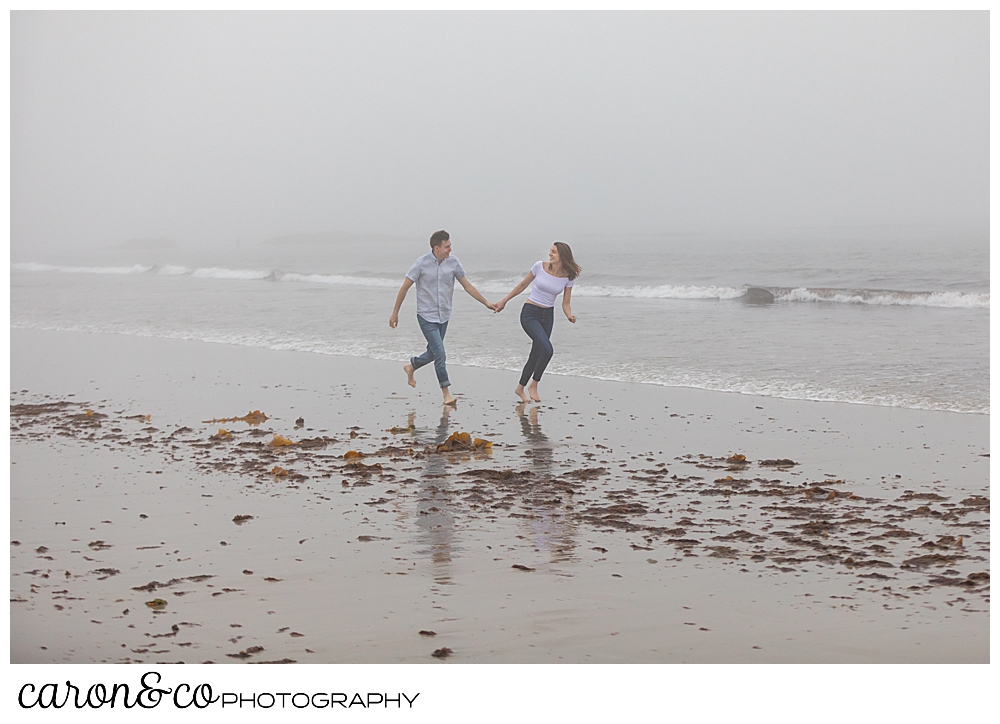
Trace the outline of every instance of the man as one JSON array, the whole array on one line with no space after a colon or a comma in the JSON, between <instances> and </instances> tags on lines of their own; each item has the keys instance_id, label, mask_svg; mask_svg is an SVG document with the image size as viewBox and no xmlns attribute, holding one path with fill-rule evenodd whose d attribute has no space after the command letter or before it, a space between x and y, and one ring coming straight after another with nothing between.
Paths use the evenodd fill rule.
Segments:
<instances>
[{"instance_id":1,"label":"man","mask_svg":"<svg viewBox=\"0 0 1000 724\"><path fill-rule=\"evenodd\" d=\"M443 342L451 314L455 279L459 281L467 293L489 309L495 312L495 305L487 301L469 281L459 260L451 255L451 237L445 230L434 232L430 238L431 252L417 259L408 271L396 298L395 305L389 320L389 328L397 328L399 311L410 287L416 283L417 307L417 321L427 342L427 350L422 354L412 358L403 368L407 375L407 382L412 387L416 386L415 371L433 361L438 381L442 391L444 405L456 404L456 400L450 393L450 384L446 368L446 356Z\"/></svg>"}]
</instances>

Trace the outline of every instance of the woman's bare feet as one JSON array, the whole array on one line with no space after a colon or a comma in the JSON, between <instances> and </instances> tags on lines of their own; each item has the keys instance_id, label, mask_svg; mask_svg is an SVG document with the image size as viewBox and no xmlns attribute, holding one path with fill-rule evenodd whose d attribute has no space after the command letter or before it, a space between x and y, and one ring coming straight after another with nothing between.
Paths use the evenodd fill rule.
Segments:
<instances>
[{"instance_id":1,"label":"woman's bare feet","mask_svg":"<svg viewBox=\"0 0 1000 724\"><path fill-rule=\"evenodd\" d=\"M407 384L410 386L415 388L416 382L414 375L415 370L411 364L407 363L403 368L404 371L407 375Z\"/></svg>"},{"instance_id":2,"label":"woman's bare feet","mask_svg":"<svg viewBox=\"0 0 1000 724\"><path fill-rule=\"evenodd\" d=\"M536 380L532 380L527 389L531 401L537 402L541 402L538 392L538 384Z\"/></svg>"},{"instance_id":3,"label":"woman's bare feet","mask_svg":"<svg viewBox=\"0 0 1000 724\"><path fill-rule=\"evenodd\" d=\"M442 388L443 400L443 405L453 405L457 404L457 398L453 397L450 393L450 388L446 387Z\"/></svg>"},{"instance_id":4,"label":"woman's bare feet","mask_svg":"<svg viewBox=\"0 0 1000 724\"><path fill-rule=\"evenodd\" d=\"M524 386L519 384L515 389L515 392L520 399L521 399L522 403L527 403L531 401L527 395L525 394L525 390Z\"/></svg>"}]
</instances>

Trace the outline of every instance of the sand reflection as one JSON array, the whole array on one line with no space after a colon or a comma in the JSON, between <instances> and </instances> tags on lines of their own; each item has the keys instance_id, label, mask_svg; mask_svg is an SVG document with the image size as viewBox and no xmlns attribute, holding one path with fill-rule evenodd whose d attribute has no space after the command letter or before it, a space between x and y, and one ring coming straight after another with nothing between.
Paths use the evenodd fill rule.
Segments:
<instances>
[{"instance_id":1,"label":"sand reflection","mask_svg":"<svg viewBox=\"0 0 1000 724\"><path fill-rule=\"evenodd\" d=\"M526 411L528 402L516 406L522 434L527 445L526 454L530 453L532 480L522 502L528 515L522 516L527 522L529 537L537 552L548 551L552 563L576 560L574 553L577 544L575 540L576 526L565 515L567 508L572 508L572 495L553 483L554 451L552 442L543 432L539 417L540 408L536 406Z\"/></svg>"},{"instance_id":2,"label":"sand reflection","mask_svg":"<svg viewBox=\"0 0 1000 724\"><path fill-rule=\"evenodd\" d=\"M447 591L439 589L438 586L452 585L451 572L452 553L454 548L454 518L451 507L452 488L447 470L449 462L444 455L431 454L426 457L423 472L420 477L419 495L417 505L416 525L418 529L418 553L429 557L432 564L432 573L435 584L431 590L447 595ZM450 433L450 408L445 406L433 436L416 434L418 440L434 449L445 442Z\"/></svg>"}]
</instances>

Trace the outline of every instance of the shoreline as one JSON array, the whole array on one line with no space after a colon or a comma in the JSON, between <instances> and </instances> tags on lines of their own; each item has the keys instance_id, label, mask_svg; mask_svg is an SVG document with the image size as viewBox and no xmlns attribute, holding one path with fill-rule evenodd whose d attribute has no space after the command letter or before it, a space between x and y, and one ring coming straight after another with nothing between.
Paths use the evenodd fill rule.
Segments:
<instances>
[{"instance_id":1,"label":"shoreline","mask_svg":"<svg viewBox=\"0 0 1000 724\"><path fill-rule=\"evenodd\" d=\"M395 362L155 338L11 329L12 404L69 404L32 416L12 414L12 539L12 632L12 661L154 661L439 662L429 653L448 646L458 662L620 662L988 661L989 416L764 397L550 375L542 381L543 403L516 411L512 375L487 368L459 367L452 373L459 407L444 417L432 373L420 375L414 392ZM493 441L492 454L427 452L458 430ZM272 417L262 425L204 423L256 409ZM342 454L355 447L382 471L347 466ZM88 428L75 401L104 416L100 430ZM261 448L275 434L315 447ZM169 603L162 613L144 606L155 594ZM269 474L272 463L296 476L288 480ZM787 469L759 464L770 459L796 461ZM234 438L211 441L221 426Z\"/></svg>"},{"instance_id":2,"label":"shoreline","mask_svg":"<svg viewBox=\"0 0 1000 724\"><path fill-rule=\"evenodd\" d=\"M152 333L141 330L120 332L99 327L85 328L74 324L72 328L33 323L20 323L10 326L12 330L34 331L94 335L106 335L223 345L250 349L318 355L328 357L341 357L379 362L406 363L406 357L392 357L388 355L354 354L348 351L320 349L313 342L276 342L270 345L243 341L219 336L198 337L185 333ZM692 390L710 393L729 394L772 400L825 403L960 414L989 416L989 410L947 408L924 405L884 404L866 400L837 399L838 391L824 392L811 396L793 396L785 394L766 394L760 391L716 388L703 385L670 383L647 379L620 379L575 371L559 371L559 360L555 359L555 366L545 370L548 376L631 385L638 385L669 389ZM502 367L463 361L460 355L455 359L449 356L449 366L486 371L520 373L520 366ZM418 347L424 343L415 338Z\"/></svg>"}]
</instances>

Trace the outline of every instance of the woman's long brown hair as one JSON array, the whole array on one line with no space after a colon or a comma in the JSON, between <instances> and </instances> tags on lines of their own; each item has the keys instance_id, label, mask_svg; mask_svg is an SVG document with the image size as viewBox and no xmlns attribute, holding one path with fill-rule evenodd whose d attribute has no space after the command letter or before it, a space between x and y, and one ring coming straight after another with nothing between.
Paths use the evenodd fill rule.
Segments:
<instances>
[{"instance_id":1,"label":"woman's long brown hair","mask_svg":"<svg viewBox=\"0 0 1000 724\"><path fill-rule=\"evenodd\" d=\"M575 280L580 274L582 270L580 266L575 262L572 251L568 244L557 240L554 244L559 254L561 264L567 275L570 280Z\"/></svg>"}]
</instances>

